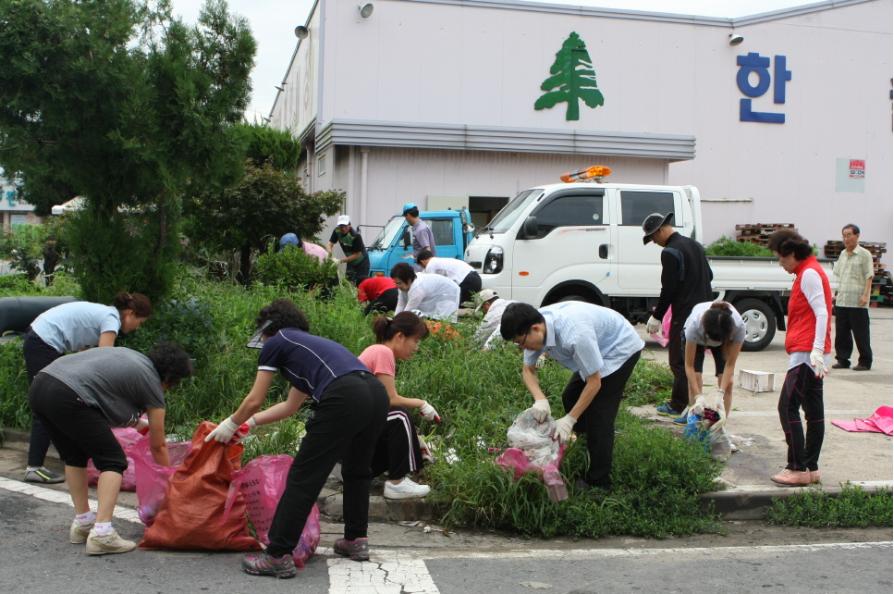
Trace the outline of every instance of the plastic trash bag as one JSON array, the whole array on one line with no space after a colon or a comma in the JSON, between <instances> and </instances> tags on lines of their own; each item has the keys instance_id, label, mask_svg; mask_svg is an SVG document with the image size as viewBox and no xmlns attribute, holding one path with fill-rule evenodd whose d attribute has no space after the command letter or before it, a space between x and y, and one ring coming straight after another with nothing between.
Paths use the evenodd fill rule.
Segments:
<instances>
[{"instance_id":1,"label":"plastic trash bag","mask_svg":"<svg viewBox=\"0 0 894 594\"><path fill-rule=\"evenodd\" d=\"M260 549L260 543L248 533L245 501L240 493L236 493L229 514L224 511L233 473L239 469L243 448L240 443L223 444L213 441L205 444L204 439L217 425L206 420L200 424L192 439L192 451L171 477L165 497L151 526L147 527L139 546L147 548L202 550L228 550L243 551Z\"/></svg>"},{"instance_id":2,"label":"plastic trash bag","mask_svg":"<svg viewBox=\"0 0 894 594\"><path fill-rule=\"evenodd\" d=\"M122 478L121 491L134 491L136 487L135 468L132 451L134 447L144 436L135 429L130 427L124 428L113 428L112 431L123 450L127 459L127 468L124 472ZM96 468L91 459L87 463L87 468L88 484L94 486L97 484L100 473Z\"/></svg>"},{"instance_id":3,"label":"plastic trash bag","mask_svg":"<svg viewBox=\"0 0 894 594\"><path fill-rule=\"evenodd\" d=\"M519 414L507 432L507 436L510 447L503 452L496 460L496 465L513 470L516 480L529 471L541 475L551 501L561 501L568 498L566 486L559 470L565 447L553 438L555 430L555 422L551 417L543 422L537 422L529 409Z\"/></svg>"},{"instance_id":4,"label":"plastic trash bag","mask_svg":"<svg viewBox=\"0 0 894 594\"><path fill-rule=\"evenodd\" d=\"M248 517L254 527L257 538L265 545L269 544L268 532L273 520L278 503L285 488L286 479L293 460L291 455L265 455L252 460L243 468L233 473L232 480L225 507L225 513L229 514L238 492L244 499ZM308 559L313 555L320 541L320 511L314 503L306 522L298 544L292 553L296 566L303 568Z\"/></svg>"},{"instance_id":5,"label":"plastic trash bag","mask_svg":"<svg viewBox=\"0 0 894 594\"><path fill-rule=\"evenodd\" d=\"M179 442L168 442L168 450L171 466L159 466L153 459L148 438L144 438L132 448L138 504L138 515L141 521L147 526L151 525L164 499L171 478L177 469L186 459L192 448L192 442L187 441Z\"/></svg>"},{"instance_id":6,"label":"plastic trash bag","mask_svg":"<svg viewBox=\"0 0 894 594\"><path fill-rule=\"evenodd\" d=\"M731 443L725 430L726 418L723 400L723 393L718 391L708 396L700 395L687 413L687 423L683 432L684 437L700 442L715 459L726 459L731 453Z\"/></svg>"},{"instance_id":7,"label":"plastic trash bag","mask_svg":"<svg viewBox=\"0 0 894 594\"><path fill-rule=\"evenodd\" d=\"M672 307L668 307L666 312L662 319L661 330L660 334L657 333L649 335L662 347L666 347L670 339L670 328L672 316Z\"/></svg>"}]
</instances>

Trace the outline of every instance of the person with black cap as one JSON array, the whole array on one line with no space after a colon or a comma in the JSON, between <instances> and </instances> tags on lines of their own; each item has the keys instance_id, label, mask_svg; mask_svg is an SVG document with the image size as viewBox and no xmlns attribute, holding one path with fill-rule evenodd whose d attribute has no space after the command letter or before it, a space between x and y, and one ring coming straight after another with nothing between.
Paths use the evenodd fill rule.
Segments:
<instances>
[{"instance_id":1,"label":"person with black cap","mask_svg":"<svg viewBox=\"0 0 894 594\"><path fill-rule=\"evenodd\" d=\"M661 277L661 290L658 301L651 314L646 325L647 332L651 334L657 333L668 307L672 308L670 332L668 346L668 359L674 378L671 400L657 406L657 412L662 415L680 417L688 406L689 390L683 359L683 327L695 304L712 300L711 282L713 275L701 244L676 232L671 223L673 212L667 214L653 213L647 216L642 224L644 245L652 241L663 248L661 255L662 272Z\"/></svg>"},{"instance_id":2,"label":"person with black cap","mask_svg":"<svg viewBox=\"0 0 894 594\"><path fill-rule=\"evenodd\" d=\"M331 256L333 247L337 244L341 246L345 257L337 261L346 264L345 274L349 281L356 285L369 276L369 260L366 248L361 235L352 228L349 215L342 215L338 217L336 227L330 237L326 250Z\"/></svg>"},{"instance_id":3,"label":"person with black cap","mask_svg":"<svg viewBox=\"0 0 894 594\"><path fill-rule=\"evenodd\" d=\"M402 213L408 225L412 228L413 234L412 240L413 248L413 257L415 258L426 248L430 251L432 255L436 255L435 241L433 233L429 225L419 217L419 210L416 204L412 202L408 202L403 205Z\"/></svg>"}]
</instances>

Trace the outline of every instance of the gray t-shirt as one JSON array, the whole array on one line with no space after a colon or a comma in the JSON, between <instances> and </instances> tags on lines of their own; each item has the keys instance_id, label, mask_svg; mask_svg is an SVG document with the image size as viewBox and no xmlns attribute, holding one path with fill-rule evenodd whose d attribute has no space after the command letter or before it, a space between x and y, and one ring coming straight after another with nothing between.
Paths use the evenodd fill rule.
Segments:
<instances>
[{"instance_id":1,"label":"gray t-shirt","mask_svg":"<svg viewBox=\"0 0 894 594\"><path fill-rule=\"evenodd\" d=\"M704 314L715 302L703 302L694 306L690 314L684 324L684 334L686 342L693 342L699 345L710 347L722 346L720 342L710 340L706 335L701 324L701 319ZM734 326L733 332L731 338L731 342L736 343L743 343L746 336L746 329L741 314L729 303L725 304L732 314Z\"/></svg>"},{"instance_id":2,"label":"gray t-shirt","mask_svg":"<svg viewBox=\"0 0 894 594\"><path fill-rule=\"evenodd\" d=\"M61 357L40 371L59 380L70 388L89 406L99 408L113 426L132 426L147 408L165 408L165 403L161 380L150 359L139 352L123 347L103 347Z\"/></svg>"},{"instance_id":3,"label":"gray t-shirt","mask_svg":"<svg viewBox=\"0 0 894 594\"><path fill-rule=\"evenodd\" d=\"M435 241L432 230L429 225L419 218L416 223L412 226L413 232L413 244L414 256L418 256L422 249L427 248L436 256Z\"/></svg>"}]
</instances>

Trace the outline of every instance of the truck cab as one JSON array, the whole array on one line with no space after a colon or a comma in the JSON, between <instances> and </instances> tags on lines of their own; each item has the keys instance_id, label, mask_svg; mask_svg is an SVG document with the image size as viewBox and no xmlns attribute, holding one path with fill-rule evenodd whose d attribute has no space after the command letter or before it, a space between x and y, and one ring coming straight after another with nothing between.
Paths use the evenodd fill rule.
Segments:
<instances>
[{"instance_id":1,"label":"truck cab","mask_svg":"<svg viewBox=\"0 0 894 594\"><path fill-rule=\"evenodd\" d=\"M388 275L392 267L399 262L414 263L412 244L412 230L401 215L395 215L386 224L371 244L367 247L370 264L370 276ZM467 209L426 211L420 212L420 217L431 227L435 240L436 255L439 257L463 259L465 251L474 236L474 227L471 223L471 214Z\"/></svg>"}]
</instances>

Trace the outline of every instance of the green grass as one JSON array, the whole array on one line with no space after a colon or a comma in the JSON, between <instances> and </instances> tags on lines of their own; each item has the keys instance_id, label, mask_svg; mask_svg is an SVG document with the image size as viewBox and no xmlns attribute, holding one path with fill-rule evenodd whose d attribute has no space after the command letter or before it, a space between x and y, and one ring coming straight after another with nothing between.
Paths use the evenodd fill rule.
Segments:
<instances>
[{"instance_id":1,"label":"green grass","mask_svg":"<svg viewBox=\"0 0 894 594\"><path fill-rule=\"evenodd\" d=\"M427 399L437 408L444 421L438 426L417 417L420 432L442 453L453 449L460 461L449 465L443 455L425 470L421 480L433 485L431 499L447 510L443 521L448 525L508 530L542 538L558 535L593 537L614 534L661 536L717 530L715 515L700 512L699 495L710 490L720 468L701 448L622 412L619 416L613 468L614 492L601 500L574 493L565 502L551 503L540 479L528 476L513 482L510 473L494 465L496 455L488 448L506 448L506 431L518 413L533 403L521 380L522 353L510 343L486 353L475 348L471 339L478 321L470 320L456 325L461 337L452 341L435 335L423 341L414 359L399 363L397 382L400 394ZM317 293L258 286L249 289L181 273L168 302L157 304L157 312L138 332L119 343L143 351L162 338L188 345L196 361L196 375L166 395L168 429L186 439L201 420L219 421L234 411L252 385L256 372L258 352L244 346L252 332L257 311L276 297L290 297L307 314L312 332L333 339L357 354L373 342L371 320L363 318L352 287L340 286L324 301ZM26 387L20 342L0 347L0 424L24 427L29 423L25 398ZM245 460L267 453L293 453L309 411L303 410L293 419L257 431L246 443ZM627 405L658 401L670 387L670 372L658 363L639 362L627 388ZM539 379L557 418L563 415L560 397L571 373L550 360L539 371ZM584 437L571 446L561 469L570 486L588 466ZM268 406L285 397L287 385L279 378L268 398Z\"/></svg>"},{"instance_id":2,"label":"green grass","mask_svg":"<svg viewBox=\"0 0 894 594\"><path fill-rule=\"evenodd\" d=\"M768 512L767 519L772 524L792 526L802 526L818 528L860 528L873 526L882 527L892 527L892 492L888 491L869 493L857 486L845 486L840 495L829 495L818 489L810 489L785 498L775 500Z\"/></svg>"},{"instance_id":3,"label":"green grass","mask_svg":"<svg viewBox=\"0 0 894 594\"><path fill-rule=\"evenodd\" d=\"M767 248L757 244L746 242L736 241L730 238L724 236L704 248L707 256L729 256L752 257L774 257L773 252Z\"/></svg>"}]
</instances>

